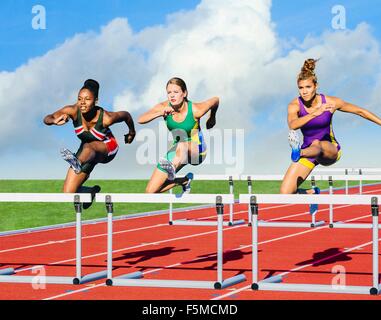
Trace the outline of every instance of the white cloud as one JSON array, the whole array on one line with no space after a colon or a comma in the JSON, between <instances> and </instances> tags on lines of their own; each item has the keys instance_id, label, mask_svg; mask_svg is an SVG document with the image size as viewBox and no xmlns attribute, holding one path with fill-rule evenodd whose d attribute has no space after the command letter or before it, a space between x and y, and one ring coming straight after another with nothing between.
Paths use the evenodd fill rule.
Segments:
<instances>
[{"instance_id":1,"label":"white cloud","mask_svg":"<svg viewBox=\"0 0 381 320\"><path fill-rule=\"evenodd\" d=\"M30 61L13 72L0 72L0 110L6 110L0 120L2 153L9 150L33 148L37 152L45 153L57 168L63 164L56 158L57 138L59 143L76 144L74 134L67 138L71 128L44 128L40 125L43 116L66 104L74 102L78 90L86 78L95 78L101 82L100 98L105 107L112 102L114 110L128 109L136 116L165 98L165 85L168 79L174 76L181 76L187 83L191 100L200 101L216 95L221 97L221 106L218 116L218 128L244 128L247 133L245 171L249 173L267 171L282 172L289 162L286 117L287 103L297 95L296 76L305 58L321 57L317 71L322 92L338 96L346 100L366 107L375 112L380 112L381 58L379 44L365 23L353 30L339 31L327 30L318 37L307 37L303 43L292 43L292 49L283 57L283 44L290 42L278 38L271 17L271 0L265 0L204 0L194 10L175 13L167 17L166 24L159 26L152 26L138 33L133 33L126 19L119 18L112 21L98 32L77 35L43 56ZM126 179L130 172L138 173L147 178L154 167L142 168L136 164L135 157L136 146L131 146L104 169L95 170L95 177L119 177L121 171ZM352 115L336 114L335 119L335 130L339 140L350 139L352 134L347 130L349 121L357 132L373 125ZM346 149L342 164L357 163L359 167L371 165L356 151L362 144L360 140L353 143L344 143ZM122 169L125 164L124 157L128 157L128 171ZM195 170L213 170L210 166L200 167ZM121 142L121 133L125 129L117 128ZM155 123L144 127L156 127ZM64 136L58 132L67 132Z\"/></svg>"}]
</instances>

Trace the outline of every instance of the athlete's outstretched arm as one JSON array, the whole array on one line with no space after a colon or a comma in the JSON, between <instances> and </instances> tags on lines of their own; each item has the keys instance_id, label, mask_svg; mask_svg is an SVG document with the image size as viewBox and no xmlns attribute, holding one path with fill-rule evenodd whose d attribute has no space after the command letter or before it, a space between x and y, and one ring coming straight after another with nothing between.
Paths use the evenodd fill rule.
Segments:
<instances>
[{"instance_id":1,"label":"athlete's outstretched arm","mask_svg":"<svg viewBox=\"0 0 381 320\"><path fill-rule=\"evenodd\" d=\"M52 114L46 115L43 121L46 125L56 125L60 126L63 125L68 122L71 117L72 120L76 112L76 108L75 105L69 105L71 106L66 106L58 110Z\"/></svg>"},{"instance_id":2,"label":"athlete's outstretched arm","mask_svg":"<svg viewBox=\"0 0 381 320\"><path fill-rule=\"evenodd\" d=\"M212 98L200 103L196 103L195 102L193 111L195 119L199 119L203 116L209 111L210 111L210 115L208 120L207 121L206 125L207 129L209 129L213 128L216 123L216 115L219 105L219 99L218 97L214 97Z\"/></svg>"},{"instance_id":3,"label":"athlete's outstretched arm","mask_svg":"<svg viewBox=\"0 0 381 320\"><path fill-rule=\"evenodd\" d=\"M105 112L106 116L104 119L104 126L108 127L116 123L118 123L125 122L129 129L129 133L125 135L125 143L129 144L134 140L136 133L133 119L130 113L126 111L120 111L118 112Z\"/></svg>"},{"instance_id":4,"label":"athlete's outstretched arm","mask_svg":"<svg viewBox=\"0 0 381 320\"><path fill-rule=\"evenodd\" d=\"M343 112L352 113L360 116L379 125L381 125L381 118L366 109L362 108L350 103L346 102L341 99L333 97L330 98L333 99L335 106L336 109L341 111Z\"/></svg>"},{"instance_id":5,"label":"athlete's outstretched arm","mask_svg":"<svg viewBox=\"0 0 381 320\"><path fill-rule=\"evenodd\" d=\"M138 119L138 123L141 124L146 124L159 117L166 116L173 113L174 111L172 107L168 106L168 101L164 102L163 102L156 105L148 111L141 115Z\"/></svg>"}]
</instances>

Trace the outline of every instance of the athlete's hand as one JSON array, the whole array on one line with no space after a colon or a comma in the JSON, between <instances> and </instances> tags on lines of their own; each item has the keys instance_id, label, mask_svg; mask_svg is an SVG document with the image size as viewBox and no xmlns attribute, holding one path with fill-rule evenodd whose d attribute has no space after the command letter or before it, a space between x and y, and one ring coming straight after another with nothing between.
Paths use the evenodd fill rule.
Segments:
<instances>
[{"instance_id":1,"label":"athlete's hand","mask_svg":"<svg viewBox=\"0 0 381 320\"><path fill-rule=\"evenodd\" d=\"M135 131L130 131L128 134L124 135L125 144L131 144L135 137L136 133Z\"/></svg>"},{"instance_id":2,"label":"athlete's hand","mask_svg":"<svg viewBox=\"0 0 381 320\"><path fill-rule=\"evenodd\" d=\"M59 126L63 125L68 122L70 118L67 114L64 114L58 117L59 118L54 119L54 124Z\"/></svg>"},{"instance_id":3,"label":"athlete's hand","mask_svg":"<svg viewBox=\"0 0 381 320\"><path fill-rule=\"evenodd\" d=\"M319 116L325 112L330 111L328 112L334 113L335 109L336 110L334 105L333 104L329 104L325 103L326 104L321 104L315 107L313 113L312 111L312 115L317 116Z\"/></svg>"},{"instance_id":4,"label":"athlete's hand","mask_svg":"<svg viewBox=\"0 0 381 320\"><path fill-rule=\"evenodd\" d=\"M206 123L206 127L208 130L213 128L215 126L216 122L216 118L213 116L209 117L209 118Z\"/></svg>"},{"instance_id":5,"label":"athlete's hand","mask_svg":"<svg viewBox=\"0 0 381 320\"><path fill-rule=\"evenodd\" d=\"M327 111L329 111L333 114L338 108L339 107L334 104L330 103L326 105L330 106L329 107L329 110Z\"/></svg>"},{"instance_id":6,"label":"athlete's hand","mask_svg":"<svg viewBox=\"0 0 381 320\"><path fill-rule=\"evenodd\" d=\"M172 107L168 106L166 106L163 110L163 116L166 117L169 115L173 115L174 113L174 109Z\"/></svg>"}]
</instances>

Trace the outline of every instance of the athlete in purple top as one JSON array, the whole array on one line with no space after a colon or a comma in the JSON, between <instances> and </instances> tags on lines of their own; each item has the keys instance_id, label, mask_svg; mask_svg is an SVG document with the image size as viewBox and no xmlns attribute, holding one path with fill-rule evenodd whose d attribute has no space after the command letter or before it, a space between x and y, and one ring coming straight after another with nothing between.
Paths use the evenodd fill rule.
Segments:
<instances>
[{"instance_id":1,"label":"athlete in purple top","mask_svg":"<svg viewBox=\"0 0 381 320\"><path fill-rule=\"evenodd\" d=\"M280 191L282 194L305 193L319 193L320 191L316 188L309 190L298 189L315 167L319 164L326 166L332 165L340 159L341 155L341 147L335 137L332 126L332 119L334 112L338 110L344 112L356 114L381 126L381 119L369 111L335 97L327 96L321 94L317 94L318 84L317 78L314 72L317 60L309 59L305 61L297 80L300 97L294 99L288 106L288 124L290 129L289 140L292 150L291 158L292 162L286 173L282 183ZM301 145L295 130L300 129L303 135L303 144Z\"/></svg>"},{"instance_id":2,"label":"athlete in purple top","mask_svg":"<svg viewBox=\"0 0 381 320\"><path fill-rule=\"evenodd\" d=\"M313 145L314 141L327 141L331 143L336 147L338 152L338 156L335 160L335 162L338 161L341 155L341 146L337 141L334 134L332 126L332 122L333 114L331 111L325 111L320 115L311 120L303 126L300 129L304 137L302 146L299 151L298 145L294 150L293 157L295 157L294 160L305 165L305 166L313 168L319 164L317 157L301 158L301 151L306 149L312 145ZM298 117L304 117L309 115L307 108L304 104L303 100L300 96L298 99L299 104L299 108ZM327 104L327 100L326 95L320 94L321 105Z\"/></svg>"}]
</instances>

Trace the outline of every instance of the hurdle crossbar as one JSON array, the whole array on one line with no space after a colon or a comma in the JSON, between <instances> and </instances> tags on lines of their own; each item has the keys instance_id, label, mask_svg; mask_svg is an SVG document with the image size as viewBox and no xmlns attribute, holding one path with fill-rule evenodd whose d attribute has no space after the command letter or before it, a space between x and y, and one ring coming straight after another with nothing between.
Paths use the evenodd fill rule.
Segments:
<instances>
[{"instance_id":1,"label":"hurdle crossbar","mask_svg":"<svg viewBox=\"0 0 381 320\"><path fill-rule=\"evenodd\" d=\"M0 282L15 283L33 283L36 281L36 277L40 277L40 281L51 284L81 284L107 277L107 272L105 271L98 272L82 276L82 221L81 216L83 203L87 203L92 201L91 194L75 194L69 193L65 194L47 193L38 193L34 194L30 193L0 193L0 202L31 202L38 203L74 203L76 215L76 276L43 276L22 276L14 275L17 271L13 268L0 269Z\"/></svg>"},{"instance_id":2,"label":"hurdle crossbar","mask_svg":"<svg viewBox=\"0 0 381 320\"><path fill-rule=\"evenodd\" d=\"M381 175L376 175L366 174L368 175L360 174L353 175L349 174L338 174L332 175L324 174L326 175L320 174L312 174L304 180L311 181L312 178L316 181L328 181L329 177L332 177L333 180L340 181L338 180L345 181L381 181ZM281 181L284 179L284 175L241 175L239 180L245 181L249 178L253 181Z\"/></svg>"},{"instance_id":3,"label":"hurdle crossbar","mask_svg":"<svg viewBox=\"0 0 381 320\"><path fill-rule=\"evenodd\" d=\"M348 181L359 181L359 193L363 194L363 181L381 181L381 175L371 174L372 172L377 173L381 171L380 169L367 170L368 175L364 175L365 170L352 168L348 169L344 168L333 168L329 170L314 171L305 181L311 181L311 187L315 186L317 181L328 181L329 185L329 194L333 194L333 181L345 181L345 194L349 193ZM284 176L282 175L241 175L240 180L246 180L248 184L248 194L254 194L252 186L254 181L278 181L283 180ZM339 222L335 223L333 220L333 206L331 202L329 205L329 226L332 228L349 228L353 227L366 228L368 227L361 224L343 224ZM263 226L282 227L286 226L291 227L293 226L298 227L308 226L308 224L293 223L287 222L273 222L269 225L264 221L259 221ZM311 215L311 220L310 227L316 227L325 224L325 221L320 221L316 222L316 214ZM251 224L251 215L248 207L248 215L249 227ZM321 174L325 171L338 173L340 174Z\"/></svg>"},{"instance_id":4,"label":"hurdle crossbar","mask_svg":"<svg viewBox=\"0 0 381 320\"><path fill-rule=\"evenodd\" d=\"M229 194L234 195L234 180L240 180L240 175L194 175L193 180L202 181L227 181L229 185ZM172 201L169 205L169 225L182 225L186 226L187 225L191 226L195 225L204 226L212 226L217 225L217 221L211 221L193 220L183 219L173 220L173 204ZM234 201L229 204L229 221L224 221L223 224L225 226L231 226L240 225L245 223L245 221L241 219L239 220L234 220ZM172 188L169 193L172 194Z\"/></svg>"},{"instance_id":5,"label":"hurdle crossbar","mask_svg":"<svg viewBox=\"0 0 381 320\"><path fill-rule=\"evenodd\" d=\"M241 203L249 203L252 217L252 290L259 290L287 291L310 292L341 293L379 295L381 288L378 278L379 274L379 249L378 245L379 225L379 203L381 196L368 196L360 195L356 196L340 195L319 196L307 195L289 195L286 197L282 195L241 195L240 200ZM297 203L301 204L310 202L309 198L314 198L313 202L320 197L319 204L360 204L370 206L372 217L372 223L371 227L372 231L372 284L368 286L345 286L327 285L282 283L283 279L282 276L278 275L259 281L258 276L259 265L258 264L258 231L261 226L258 221L259 209L259 204L264 203L286 204L287 203L295 204Z\"/></svg>"},{"instance_id":6,"label":"hurdle crossbar","mask_svg":"<svg viewBox=\"0 0 381 320\"><path fill-rule=\"evenodd\" d=\"M234 196L230 194L221 195L211 194L186 194L179 197L175 195L167 194L154 194L147 197L147 195L129 194L96 194L96 202L105 202L108 220L107 271L107 277L106 284L109 286L129 286L152 287L189 288L220 289L245 281L246 277L242 274L227 279L223 279L223 212L224 204L231 204L234 200ZM218 217L217 232L217 276L215 281L172 280L168 279L143 279L143 272L135 272L116 277L113 277L113 264L112 260L113 244L113 204L119 202L128 203L143 202L147 202L148 198L150 203L169 203L173 202L180 203L215 203Z\"/></svg>"}]
</instances>

